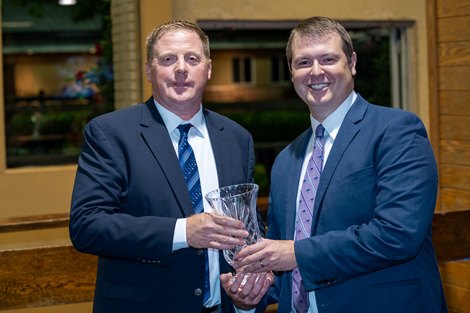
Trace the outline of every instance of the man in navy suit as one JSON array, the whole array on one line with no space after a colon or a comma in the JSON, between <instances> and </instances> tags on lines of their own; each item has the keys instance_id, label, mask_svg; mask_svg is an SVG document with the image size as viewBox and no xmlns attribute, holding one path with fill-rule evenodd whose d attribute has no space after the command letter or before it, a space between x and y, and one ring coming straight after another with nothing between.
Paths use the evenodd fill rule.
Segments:
<instances>
[{"instance_id":1,"label":"man in navy suit","mask_svg":"<svg viewBox=\"0 0 470 313\"><path fill-rule=\"evenodd\" d=\"M291 33L287 48L287 58L296 92L309 108L312 127L303 133L280 153L273 166L268 217L268 238L239 252L236 266L240 272L276 272L276 282L258 307L258 312L262 312L267 303L278 302L278 312L361 313L439 313L447 311L431 237L431 227L438 185L436 162L424 125L413 113L370 104L354 91L356 57L350 37L341 24L328 18L312 17L301 22ZM301 187L308 161L314 150L315 130L320 123L324 128L322 149L323 159L319 166L319 183L309 189L314 191L309 221L310 235L297 241L296 219L300 219L297 210L301 201L307 200ZM247 309L254 307L261 292L259 286L253 284L253 292L245 295L237 290L241 281L229 282L230 273L222 277L224 287L240 308ZM293 285L293 271L299 271L301 280ZM306 304L304 309L300 309L300 303ZM302 301L302 289L306 293Z\"/></svg>"},{"instance_id":2,"label":"man in navy suit","mask_svg":"<svg viewBox=\"0 0 470 313\"><path fill-rule=\"evenodd\" d=\"M146 74L152 85L152 96L147 102L100 116L89 123L84 131L85 141L79 160L73 193L70 220L70 236L75 248L82 252L98 255L98 267L93 312L139 312L233 312L233 304L220 287L219 274L232 270L218 251L242 244L247 233L240 221L215 214L205 199L203 205L204 214L195 214L186 183L178 160L179 124L189 124L188 141L193 149L198 169L202 196L214 189L233 184L253 182L254 147L251 135L243 128L227 118L203 108L202 97L205 86L211 75L211 64L208 38L196 24L183 21L173 21L160 26L151 32L147 39L147 53ZM210 273L208 298L204 301L206 256Z\"/></svg>"}]
</instances>

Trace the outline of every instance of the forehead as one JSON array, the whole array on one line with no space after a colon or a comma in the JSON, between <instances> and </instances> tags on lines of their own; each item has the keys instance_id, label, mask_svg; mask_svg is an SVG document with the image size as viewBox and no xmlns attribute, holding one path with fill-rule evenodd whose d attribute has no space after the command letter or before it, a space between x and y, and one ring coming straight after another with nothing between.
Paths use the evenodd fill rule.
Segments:
<instances>
[{"instance_id":1,"label":"forehead","mask_svg":"<svg viewBox=\"0 0 470 313\"><path fill-rule=\"evenodd\" d=\"M293 53L297 50L303 50L307 49L312 50L321 49L338 50L342 50L342 44L341 37L336 32L332 32L327 34L319 36L313 35L305 35L295 34L292 47Z\"/></svg>"},{"instance_id":2,"label":"forehead","mask_svg":"<svg viewBox=\"0 0 470 313\"><path fill-rule=\"evenodd\" d=\"M154 48L158 53L162 53L165 51L175 51L173 50L184 51L188 50L197 51L203 51L202 43L199 37L196 32L190 30L182 29L176 29L172 30L169 30L164 33L156 40L154 44Z\"/></svg>"}]
</instances>

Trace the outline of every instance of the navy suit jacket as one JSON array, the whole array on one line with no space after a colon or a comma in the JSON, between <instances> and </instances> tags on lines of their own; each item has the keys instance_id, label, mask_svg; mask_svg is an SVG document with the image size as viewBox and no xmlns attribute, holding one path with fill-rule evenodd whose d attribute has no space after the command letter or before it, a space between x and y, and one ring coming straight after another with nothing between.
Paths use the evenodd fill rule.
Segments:
<instances>
[{"instance_id":1,"label":"navy suit jacket","mask_svg":"<svg viewBox=\"0 0 470 313\"><path fill-rule=\"evenodd\" d=\"M176 312L200 312L203 304L203 297L194 290L203 288L204 278L204 255L200 249L188 248L172 252L173 237L176 220L194 214L186 184L167 130L151 97L147 102L97 117L88 124L84 132L85 142L79 161L73 193L70 221L70 234L72 242L77 250L99 256L94 303L94 312ZM225 117L204 109L204 114L215 158L220 187L240 183L252 182L254 163L254 147L251 135L242 127ZM221 287L223 312L232 312L232 305ZM231 271L220 253L220 273Z\"/></svg>"},{"instance_id":2,"label":"navy suit jacket","mask_svg":"<svg viewBox=\"0 0 470 313\"><path fill-rule=\"evenodd\" d=\"M358 96L342 123L327 160L321 177L315 202L311 238L295 242L295 253L306 290L315 292L319 313L342 313L346 312L375 313L428 313L447 312L431 238L431 228L438 184L436 163L424 126L416 116L408 112L373 105ZM268 238L293 240L297 190L306 148L313 133L310 128L283 150L273 165L268 218ZM276 284L265 301L279 301L279 313L291 312L291 271L277 275Z\"/></svg>"}]
</instances>

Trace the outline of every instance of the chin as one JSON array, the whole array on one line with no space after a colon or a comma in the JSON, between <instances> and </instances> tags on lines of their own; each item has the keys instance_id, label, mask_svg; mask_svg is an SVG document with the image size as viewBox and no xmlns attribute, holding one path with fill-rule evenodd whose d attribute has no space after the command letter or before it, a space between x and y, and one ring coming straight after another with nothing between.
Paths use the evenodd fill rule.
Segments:
<instances>
[{"instance_id":1,"label":"chin","mask_svg":"<svg viewBox=\"0 0 470 313\"><path fill-rule=\"evenodd\" d=\"M183 94L179 94L173 95L169 98L173 99L174 102L186 102L191 100L195 97L192 95L190 95L186 93L181 93Z\"/></svg>"},{"instance_id":2,"label":"chin","mask_svg":"<svg viewBox=\"0 0 470 313\"><path fill-rule=\"evenodd\" d=\"M308 103L310 103L314 105L322 105L320 104L325 103L329 102L330 99L331 98L326 95L317 96L310 94L309 94L307 98Z\"/></svg>"}]
</instances>

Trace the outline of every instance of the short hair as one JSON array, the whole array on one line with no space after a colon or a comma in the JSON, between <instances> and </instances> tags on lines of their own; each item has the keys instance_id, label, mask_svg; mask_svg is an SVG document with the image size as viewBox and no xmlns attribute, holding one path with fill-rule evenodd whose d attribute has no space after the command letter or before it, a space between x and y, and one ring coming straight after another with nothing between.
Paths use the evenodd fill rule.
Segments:
<instances>
[{"instance_id":1,"label":"short hair","mask_svg":"<svg viewBox=\"0 0 470 313\"><path fill-rule=\"evenodd\" d=\"M150 62L153 57L153 49L155 42L161 38L165 34L171 31L183 29L182 30L194 31L199 37L201 41L203 49L204 54L207 59L210 59L210 52L209 39L202 29L194 23L182 20L172 20L161 25L152 30L147 37L146 41L147 55L147 62Z\"/></svg>"},{"instance_id":2,"label":"short hair","mask_svg":"<svg viewBox=\"0 0 470 313\"><path fill-rule=\"evenodd\" d=\"M340 37L342 41L342 47L349 63L351 63L354 50L350 35L340 23L327 17L315 16L300 21L290 34L286 49L286 55L289 68L291 68L292 58L292 46L295 35L301 37L316 38L320 38L332 33L337 33Z\"/></svg>"}]
</instances>

